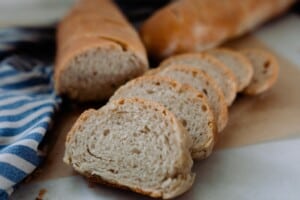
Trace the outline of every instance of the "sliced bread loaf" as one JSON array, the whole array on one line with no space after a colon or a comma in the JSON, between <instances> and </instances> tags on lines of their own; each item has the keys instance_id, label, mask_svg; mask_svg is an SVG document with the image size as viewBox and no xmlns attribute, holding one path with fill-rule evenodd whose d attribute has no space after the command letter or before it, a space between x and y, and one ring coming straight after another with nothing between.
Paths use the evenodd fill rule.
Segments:
<instances>
[{"instance_id":1,"label":"sliced bread loaf","mask_svg":"<svg viewBox=\"0 0 300 200\"><path fill-rule=\"evenodd\" d=\"M191 136L193 141L192 150L191 148L192 158L199 159L205 158L211 154L215 142L216 124L211 110L203 93L200 93L195 89L189 86L181 84L174 80L165 77L153 76L144 76L131 81L119 88L111 98L111 100L128 97L137 97L154 101L161 104L174 113L176 117L180 120Z\"/></svg>"},{"instance_id":2,"label":"sliced bread loaf","mask_svg":"<svg viewBox=\"0 0 300 200\"><path fill-rule=\"evenodd\" d=\"M189 85L195 88L200 92L202 92L207 97L208 103L213 113L217 123L218 132L220 132L224 129L227 124L228 120L228 110L226 102L223 94L221 90L218 86L215 81L204 72L196 68L183 65L172 65L161 70L157 70L157 75L168 77L173 79L181 83ZM159 69L161 68L156 68Z\"/></svg>"},{"instance_id":3,"label":"sliced bread loaf","mask_svg":"<svg viewBox=\"0 0 300 200\"><path fill-rule=\"evenodd\" d=\"M70 12L59 24L57 34L57 51L55 67L55 88L57 93L79 101L92 101L105 100L109 98L119 86L131 79L143 74L148 69L148 61L144 47L137 33L113 1L107 0L79 0Z\"/></svg>"},{"instance_id":4,"label":"sliced bread loaf","mask_svg":"<svg viewBox=\"0 0 300 200\"><path fill-rule=\"evenodd\" d=\"M193 162L190 155L189 148L191 145L191 139L182 126L177 120L174 115L162 106L156 103L139 99L122 99L114 101L98 110L88 110L81 115L67 136L64 162L70 165L78 172L88 177L91 181L103 183L113 186L132 190L136 192L155 197L160 197L165 199L172 198L181 194L190 188L194 180L194 175L191 171Z\"/></svg>"},{"instance_id":5,"label":"sliced bread loaf","mask_svg":"<svg viewBox=\"0 0 300 200\"><path fill-rule=\"evenodd\" d=\"M254 70L254 74L253 78L248 86L245 88L244 93L250 95L256 95L262 93L267 90L274 85L278 77L279 71L279 66L277 61L275 57L271 54L265 51L258 49L245 49L241 51L249 60L252 65Z\"/></svg>"},{"instance_id":6,"label":"sliced bread loaf","mask_svg":"<svg viewBox=\"0 0 300 200\"><path fill-rule=\"evenodd\" d=\"M215 80L223 92L225 98L227 103L227 105L231 105L234 100L236 96L237 90L237 83L233 73L222 63L212 56L206 53L188 53L186 54L182 54L174 56L171 57L162 62L159 67L163 68L174 64L183 64L188 65L192 67L195 67L205 72Z\"/></svg>"},{"instance_id":7,"label":"sliced bread loaf","mask_svg":"<svg viewBox=\"0 0 300 200\"><path fill-rule=\"evenodd\" d=\"M213 49L208 51L208 53L212 55L226 65L233 73L234 74L237 81L237 86L238 92L241 92L247 86L248 86L253 76L254 72L253 67L252 67L250 62L249 61L244 55L239 52L224 48L216 48L218 49Z\"/></svg>"}]
</instances>

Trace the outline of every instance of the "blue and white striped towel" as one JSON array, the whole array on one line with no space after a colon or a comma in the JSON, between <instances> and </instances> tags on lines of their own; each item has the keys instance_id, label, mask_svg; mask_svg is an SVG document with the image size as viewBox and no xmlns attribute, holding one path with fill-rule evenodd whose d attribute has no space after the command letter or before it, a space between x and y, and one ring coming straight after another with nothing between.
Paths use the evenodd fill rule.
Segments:
<instances>
[{"instance_id":1,"label":"blue and white striped towel","mask_svg":"<svg viewBox=\"0 0 300 200\"><path fill-rule=\"evenodd\" d=\"M8 199L8 197L13 191L17 183L21 181L35 169L41 162L43 157L39 152L38 148L48 129L54 113L57 109L61 99L54 94L52 79L53 67L47 62L52 59L54 46L53 33L50 33L44 29L39 30L35 29L5 29L0 31L0 199Z\"/></svg>"}]
</instances>

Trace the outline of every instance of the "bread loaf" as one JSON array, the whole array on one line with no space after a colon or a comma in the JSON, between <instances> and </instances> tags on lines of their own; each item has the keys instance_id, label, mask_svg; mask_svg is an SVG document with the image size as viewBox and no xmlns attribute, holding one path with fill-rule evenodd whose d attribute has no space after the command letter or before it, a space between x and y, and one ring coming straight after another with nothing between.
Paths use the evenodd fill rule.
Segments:
<instances>
[{"instance_id":1,"label":"bread loaf","mask_svg":"<svg viewBox=\"0 0 300 200\"><path fill-rule=\"evenodd\" d=\"M67 136L64 162L70 165L78 172L89 178L92 181L108 184L117 187L130 189L136 192L154 197L160 197L165 199L172 198L181 194L190 188L194 180L194 175L191 171L193 162L190 155L189 149L191 145L191 138L172 113L159 104L139 99L121 99L110 103L98 110L89 110L84 112L79 118Z\"/></svg>"},{"instance_id":2,"label":"bread loaf","mask_svg":"<svg viewBox=\"0 0 300 200\"><path fill-rule=\"evenodd\" d=\"M221 90L215 81L208 75L199 69L184 65L172 65L160 70L156 70L156 75L167 77L171 78L183 84L187 84L197 89L198 91L203 93L207 97L208 103L214 115L217 124L218 132L220 132L224 129L227 124L228 120L228 110L226 102L223 94ZM156 68L159 69L161 68Z\"/></svg>"},{"instance_id":3,"label":"bread loaf","mask_svg":"<svg viewBox=\"0 0 300 200\"><path fill-rule=\"evenodd\" d=\"M143 76L131 81L119 88L111 98L112 101L120 98L137 97L157 102L166 107L169 111L173 112L192 137L193 143L191 150L192 156L195 159L202 159L208 157L211 153L215 142L216 124L213 114L203 93L200 93L195 89L186 85L183 85L176 81L165 77L153 76Z\"/></svg>"},{"instance_id":4,"label":"bread loaf","mask_svg":"<svg viewBox=\"0 0 300 200\"><path fill-rule=\"evenodd\" d=\"M118 87L127 81L142 74L147 70L148 64L146 54L138 35L116 6L111 0L80 0L58 26L57 41L58 48L57 52L55 70L55 88L58 93L80 101L89 101L100 100L109 98Z\"/></svg>"},{"instance_id":5,"label":"bread loaf","mask_svg":"<svg viewBox=\"0 0 300 200\"><path fill-rule=\"evenodd\" d=\"M167 6L159 10L142 25L141 32L142 38L149 53L158 59L162 59L168 56L175 54L194 51L201 51L215 46L228 39L238 36L247 32L269 19L285 11L295 0L208 0L179 0L171 3Z\"/></svg>"}]
</instances>

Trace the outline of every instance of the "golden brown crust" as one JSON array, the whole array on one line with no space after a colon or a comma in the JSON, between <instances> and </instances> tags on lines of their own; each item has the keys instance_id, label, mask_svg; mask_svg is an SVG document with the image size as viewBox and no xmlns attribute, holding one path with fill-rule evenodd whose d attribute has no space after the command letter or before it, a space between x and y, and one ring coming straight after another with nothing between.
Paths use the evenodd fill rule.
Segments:
<instances>
[{"instance_id":1,"label":"golden brown crust","mask_svg":"<svg viewBox=\"0 0 300 200\"><path fill-rule=\"evenodd\" d=\"M279 14L288 8L295 0L242 0L244 1L236 0L219 1L217 0L180 0L172 3L158 11L144 23L141 29L142 38L150 54L158 59L162 59L171 55L185 52L198 51L210 48L219 44L225 40L238 36L252 29L270 18Z\"/></svg>"},{"instance_id":2,"label":"golden brown crust","mask_svg":"<svg viewBox=\"0 0 300 200\"><path fill-rule=\"evenodd\" d=\"M146 191L142 190L141 188L135 187L130 187L122 185L116 182L107 181L101 178L100 176L92 175L86 173L81 175L85 176L90 182L99 183L108 186L120 189L132 191L140 194L149 196L155 198L162 198L163 196L162 192Z\"/></svg>"}]
</instances>

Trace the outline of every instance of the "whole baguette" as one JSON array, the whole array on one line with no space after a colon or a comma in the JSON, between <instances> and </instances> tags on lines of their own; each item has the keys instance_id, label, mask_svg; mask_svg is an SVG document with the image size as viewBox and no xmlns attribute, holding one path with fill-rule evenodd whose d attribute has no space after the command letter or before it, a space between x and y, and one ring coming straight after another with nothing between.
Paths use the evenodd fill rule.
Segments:
<instances>
[{"instance_id":1,"label":"whole baguette","mask_svg":"<svg viewBox=\"0 0 300 200\"><path fill-rule=\"evenodd\" d=\"M148 63L145 49L137 33L114 3L110 0L80 0L58 26L57 39L57 51L55 71L55 88L58 93L80 101L92 101L105 99L109 98L118 87L127 81L140 75L146 71L148 67Z\"/></svg>"},{"instance_id":2,"label":"whole baguette","mask_svg":"<svg viewBox=\"0 0 300 200\"><path fill-rule=\"evenodd\" d=\"M193 51L201 51L216 46L228 39L238 36L247 32L269 19L285 11L296 0L207 0L179 0L172 3L158 11L143 24L141 28L141 35L144 42L149 53L157 59L162 59L168 56L175 54Z\"/></svg>"}]
</instances>

